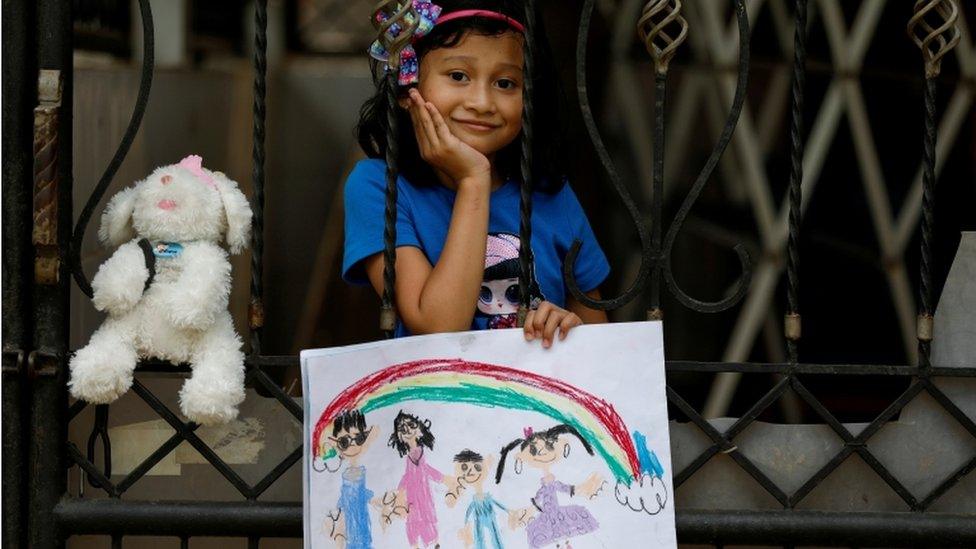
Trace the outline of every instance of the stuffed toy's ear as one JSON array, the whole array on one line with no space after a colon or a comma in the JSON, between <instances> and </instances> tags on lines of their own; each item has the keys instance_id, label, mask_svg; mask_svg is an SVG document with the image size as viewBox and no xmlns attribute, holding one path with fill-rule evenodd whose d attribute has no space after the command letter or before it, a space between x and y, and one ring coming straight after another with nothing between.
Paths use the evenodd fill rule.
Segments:
<instances>
[{"instance_id":1,"label":"stuffed toy's ear","mask_svg":"<svg viewBox=\"0 0 976 549\"><path fill-rule=\"evenodd\" d=\"M216 185L222 200L227 222L226 240L231 252L235 254L241 253L248 245L250 236L252 213L249 202L245 196L238 188L237 184L219 172L214 172Z\"/></svg>"},{"instance_id":2,"label":"stuffed toy's ear","mask_svg":"<svg viewBox=\"0 0 976 549\"><path fill-rule=\"evenodd\" d=\"M103 213L99 233L99 237L103 244L117 246L132 239L135 235L132 225L132 216L137 196L136 187L131 187L123 190L114 195L107 205Z\"/></svg>"}]
</instances>

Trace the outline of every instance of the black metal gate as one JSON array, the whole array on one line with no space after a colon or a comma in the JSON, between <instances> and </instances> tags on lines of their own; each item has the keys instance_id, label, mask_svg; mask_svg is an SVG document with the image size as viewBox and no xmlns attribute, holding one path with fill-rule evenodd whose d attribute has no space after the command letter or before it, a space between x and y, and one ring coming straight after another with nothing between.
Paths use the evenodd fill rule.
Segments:
<instances>
[{"instance_id":1,"label":"black metal gate","mask_svg":"<svg viewBox=\"0 0 976 549\"><path fill-rule=\"evenodd\" d=\"M110 535L114 546L121 546L123 536L177 536L185 548L193 536L243 537L255 548L263 537L301 537L302 503L265 503L257 499L303 457L300 444L254 485L247 482L195 433L197 425L184 422L136 378L132 390L176 432L120 482L112 482L106 406L98 406L89 446L104 445L105 463L93 463L91 447L86 452L67 441L67 426L87 405L81 401L67 406L68 285L73 271L83 289L87 286L76 254L87 223L138 129L151 84L153 27L148 0L139 0L146 43L142 89L126 136L78 222L72 246L71 192L72 60L70 1L4 2L3 25L3 417L4 547L59 547L69 535ZM976 515L929 512L939 498L976 469L976 456L970 458L926 495L918 498L869 449L866 442L917 396L926 393L974 438L976 425L934 382L940 378L976 378L976 367L950 368L932 366L929 361L933 308L931 263L935 156L935 90L940 58L958 41L957 8L951 0L918 0L908 31L923 50L925 72L924 184L918 366L799 363L798 256L803 145L802 114L806 60L805 37L807 0L796 0L795 58L792 102L789 245L787 257L789 310L784 323L790 359L782 364L667 362L667 372L777 373L779 381L723 433L669 387L668 401L709 438L709 446L673 478L676 488L696 474L715 454L726 454L773 497L782 509L761 511L677 510L678 539L683 542L713 544L944 546L976 547ZM669 228L662 225L664 105L668 80L668 63L688 31L677 1L650 0L637 27L656 65L654 200L650 229L618 178L594 124L585 87L585 52L594 0L584 0L577 43L580 111L599 157L632 216L641 240L643 259L637 278L622 296L596 303L583 296L570 278L570 288L580 301L602 309L618 307L650 285L653 301L647 317L661 319L660 291L667 288L683 305L700 312L718 312L735 304L747 291L751 264L743 248L736 247L743 271L733 293L718 302L703 302L684 293L671 270L670 251L687 215L728 144L742 108L749 69L749 27L745 0L734 0L740 35L738 85L723 134ZM798 489L787 492L736 447L736 438L788 390L798 395L843 442L842 449ZM254 112L254 230L247 381L271 394L300 424L303 411L272 379L268 372L297 365L297 357L261 355L263 238L266 0L256 1ZM123 501L120 497L184 440L194 447L247 500L242 502L179 502ZM904 501L910 512L830 512L801 510L796 508L832 471L856 454ZM905 379L909 387L865 428L853 434L806 388L805 378L819 376L891 376ZM110 498L96 500L68 497L65 471L76 465ZM172 371L173 365L142 363L137 372ZM528 1L528 33L533 32L534 2ZM528 101L525 123L531 137L531 105ZM524 159L523 172L529 173L532 159ZM390 10L397 3L389 0L379 8Z\"/></svg>"}]
</instances>

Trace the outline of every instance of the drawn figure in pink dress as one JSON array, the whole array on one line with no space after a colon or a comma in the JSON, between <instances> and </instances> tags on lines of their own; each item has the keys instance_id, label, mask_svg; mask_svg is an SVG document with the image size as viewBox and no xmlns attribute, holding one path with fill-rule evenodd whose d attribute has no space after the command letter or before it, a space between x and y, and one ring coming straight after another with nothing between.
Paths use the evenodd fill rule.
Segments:
<instances>
[{"instance_id":1,"label":"drawn figure in pink dress","mask_svg":"<svg viewBox=\"0 0 976 549\"><path fill-rule=\"evenodd\" d=\"M409 546L414 548L439 547L436 515L430 483L435 482L447 485L453 480L450 476L446 476L426 462L425 449L433 449L434 437L430 430L430 420L422 421L416 416L400 411L394 420L394 431L389 440L390 447L395 448L401 457L407 457L404 475L398 486L398 491L407 504L406 529Z\"/></svg>"},{"instance_id":2,"label":"drawn figure in pink dress","mask_svg":"<svg viewBox=\"0 0 976 549\"><path fill-rule=\"evenodd\" d=\"M602 477L595 472L578 485L568 485L556 479L551 471L552 466L569 457L571 449L570 438L574 437L580 441L588 454L593 455L593 450L589 443L571 426L563 424L541 432L535 432L530 428L525 428L523 438L516 439L502 448L495 483L500 483L503 476L507 455L518 447L514 466L515 474L521 474L525 465L542 473L541 484L535 495L531 500L532 506L515 513L519 525L526 525L528 543L533 549L554 545L561 548L571 549L570 539L590 533L600 528L598 522L583 505L560 505L559 494L564 494L568 497L590 499L600 492L604 484Z\"/></svg>"}]
</instances>

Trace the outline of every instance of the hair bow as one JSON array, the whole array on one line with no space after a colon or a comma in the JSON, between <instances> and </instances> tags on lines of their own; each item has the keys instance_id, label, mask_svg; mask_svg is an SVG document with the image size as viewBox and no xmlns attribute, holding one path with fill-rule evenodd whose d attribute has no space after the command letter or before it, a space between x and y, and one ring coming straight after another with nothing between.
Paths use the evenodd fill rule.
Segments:
<instances>
[{"instance_id":1,"label":"hair bow","mask_svg":"<svg viewBox=\"0 0 976 549\"><path fill-rule=\"evenodd\" d=\"M534 431L532 427L526 427L524 428L523 429L523 434L525 439L528 439L532 437L534 433Z\"/></svg>"},{"instance_id":2,"label":"hair bow","mask_svg":"<svg viewBox=\"0 0 976 549\"><path fill-rule=\"evenodd\" d=\"M411 0L414 10L406 14L405 21L407 27L412 26L415 16L420 19L413 35L412 40L420 38L429 33L434 26L443 8L427 0ZM400 52L400 65L398 79L398 83L402 86L413 84L418 81L419 64L417 58L416 52L411 44L407 44ZM389 70L389 53L380 40L375 40L368 51L373 58L387 63L387 70ZM387 31L387 37L391 41L399 35L403 28L400 23L394 23ZM389 19L389 15L381 11L376 14L377 21L382 23Z\"/></svg>"}]
</instances>

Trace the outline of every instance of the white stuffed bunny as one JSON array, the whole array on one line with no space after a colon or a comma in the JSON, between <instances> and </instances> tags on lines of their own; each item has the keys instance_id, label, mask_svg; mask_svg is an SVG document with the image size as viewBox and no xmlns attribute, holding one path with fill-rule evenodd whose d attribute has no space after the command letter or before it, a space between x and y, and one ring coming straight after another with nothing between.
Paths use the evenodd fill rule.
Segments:
<instances>
[{"instance_id":1,"label":"white stuffed bunny","mask_svg":"<svg viewBox=\"0 0 976 549\"><path fill-rule=\"evenodd\" d=\"M157 168L149 177L113 196L103 215L99 235L104 244L120 246L99 269L92 282L94 306L109 316L87 344L70 359L70 392L74 397L93 403L111 403L130 388L138 358L155 358L192 365L192 373L180 392L180 409L188 419L205 425L233 420L244 397L244 356L227 307L231 283L231 266L226 252L218 245L223 235L232 254L242 252L249 240L252 212L245 196L225 174L204 169L200 156L189 156L177 164ZM155 275L150 276L151 253L154 258Z\"/></svg>"}]
</instances>

